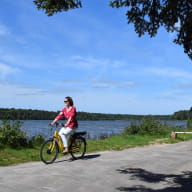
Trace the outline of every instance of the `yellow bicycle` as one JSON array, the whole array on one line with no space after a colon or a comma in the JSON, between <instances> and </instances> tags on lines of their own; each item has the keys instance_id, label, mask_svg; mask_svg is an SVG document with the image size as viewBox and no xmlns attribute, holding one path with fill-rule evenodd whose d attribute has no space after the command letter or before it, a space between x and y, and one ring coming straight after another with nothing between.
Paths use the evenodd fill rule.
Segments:
<instances>
[{"instance_id":1,"label":"yellow bicycle","mask_svg":"<svg viewBox=\"0 0 192 192\"><path fill-rule=\"evenodd\" d=\"M56 129L54 132L53 137L47 140L41 145L40 152L40 158L45 164L49 164L53 163L56 159L58 155L59 152L64 150L65 149L62 142L61 138L58 133L58 131L57 129L59 125L63 126L63 124L56 123L55 125ZM84 157L86 150L86 139L82 136L86 134L86 132L75 132L74 134L70 136L69 143L69 152L74 160L79 159ZM51 132L53 132L53 126L50 127L52 127Z\"/></svg>"}]
</instances>

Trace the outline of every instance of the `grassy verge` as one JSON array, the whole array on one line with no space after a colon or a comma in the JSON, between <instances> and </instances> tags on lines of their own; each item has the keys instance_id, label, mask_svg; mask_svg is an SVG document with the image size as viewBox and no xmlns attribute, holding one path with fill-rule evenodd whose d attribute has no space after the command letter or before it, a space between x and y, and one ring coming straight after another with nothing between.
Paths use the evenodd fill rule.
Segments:
<instances>
[{"instance_id":1,"label":"grassy verge","mask_svg":"<svg viewBox=\"0 0 192 192\"><path fill-rule=\"evenodd\" d=\"M2 166L14 164L26 162L31 161L38 161L39 159L39 148L27 149L12 149L8 147L5 148L0 150L0 166Z\"/></svg>"},{"instance_id":2,"label":"grassy verge","mask_svg":"<svg viewBox=\"0 0 192 192\"><path fill-rule=\"evenodd\" d=\"M170 144L179 142L184 141L190 140L192 139L192 135L180 134L177 139L173 139L169 137L157 136L151 136L143 135L145 136L137 135L129 135L113 136L108 138L104 140L94 141L88 141L88 152L102 151L109 150L122 150L124 149L136 147L150 145L167 143L171 143Z\"/></svg>"},{"instance_id":3,"label":"grassy verge","mask_svg":"<svg viewBox=\"0 0 192 192\"><path fill-rule=\"evenodd\" d=\"M192 139L192 135L180 134L177 139L165 138L167 137L159 136L155 136L127 135L121 135L113 136L103 140L88 140L87 143L88 143L87 148L87 153L96 152L96 151L115 150L123 150L123 149L135 147L140 146L144 146L152 144L171 143L176 143L182 141L186 141ZM0 166L4 166L9 165L26 162L33 161L39 161L39 150L40 146L35 146L34 148L16 149L12 149L8 147L0 149Z\"/></svg>"}]
</instances>

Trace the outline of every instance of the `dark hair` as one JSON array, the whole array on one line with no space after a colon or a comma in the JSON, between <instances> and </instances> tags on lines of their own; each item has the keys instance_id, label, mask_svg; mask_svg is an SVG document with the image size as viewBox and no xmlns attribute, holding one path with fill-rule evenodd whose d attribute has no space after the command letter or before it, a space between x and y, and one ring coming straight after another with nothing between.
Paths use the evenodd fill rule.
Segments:
<instances>
[{"instance_id":1,"label":"dark hair","mask_svg":"<svg viewBox=\"0 0 192 192\"><path fill-rule=\"evenodd\" d=\"M73 106L73 101L71 97L67 96L68 97L64 97L69 101L70 106Z\"/></svg>"}]
</instances>

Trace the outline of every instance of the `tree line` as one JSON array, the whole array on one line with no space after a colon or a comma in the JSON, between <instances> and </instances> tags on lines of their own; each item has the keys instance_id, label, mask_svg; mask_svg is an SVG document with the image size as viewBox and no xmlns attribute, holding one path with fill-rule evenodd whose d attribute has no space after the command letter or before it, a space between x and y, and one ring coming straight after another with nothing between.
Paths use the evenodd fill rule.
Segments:
<instances>
[{"instance_id":1,"label":"tree line","mask_svg":"<svg viewBox=\"0 0 192 192\"><path fill-rule=\"evenodd\" d=\"M192 107L188 110L182 110L178 111L173 114L173 118L177 120L185 120L192 119Z\"/></svg>"},{"instance_id":2,"label":"tree line","mask_svg":"<svg viewBox=\"0 0 192 192\"><path fill-rule=\"evenodd\" d=\"M55 118L59 112L60 111L53 111L39 110L25 109L5 108L0 108L0 118L1 120L5 119L18 120L51 120ZM100 113L80 112L81 111L77 112L77 119L80 120L141 120L147 115L141 115L121 114L114 114ZM171 115L152 115L155 119L162 120L185 120L192 119L192 107L188 110L181 110L176 112Z\"/></svg>"},{"instance_id":3,"label":"tree line","mask_svg":"<svg viewBox=\"0 0 192 192\"><path fill-rule=\"evenodd\" d=\"M5 108L0 108L0 118L1 120L5 119L16 120L51 120L55 118L59 112L60 111L51 111L39 110L25 109ZM80 120L141 120L146 116L144 115L140 115L120 114L115 114L99 113L81 112L77 112L77 119ZM153 116L155 119L164 120L168 120L172 119L172 116L170 115L155 115Z\"/></svg>"}]
</instances>

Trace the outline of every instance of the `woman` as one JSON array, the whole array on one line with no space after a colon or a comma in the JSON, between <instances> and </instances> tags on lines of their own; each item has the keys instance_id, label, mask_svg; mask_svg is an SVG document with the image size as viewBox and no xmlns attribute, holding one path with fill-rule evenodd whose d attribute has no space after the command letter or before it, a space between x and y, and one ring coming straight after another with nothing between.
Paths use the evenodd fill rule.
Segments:
<instances>
[{"instance_id":1,"label":"woman","mask_svg":"<svg viewBox=\"0 0 192 192\"><path fill-rule=\"evenodd\" d=\"M68 147L68 142L70 135L74 133L78 126L78 124L76 118L76 109L73 105L73 101L71 97L65 97L64 102L66 106L66 107L61 110L61 111L52 122L51 125L53 125L59 120L64 117L67 119L65 125L60 129L59 134L63 142L65 149L62 153L66 154L67 153L69 152Z\"/></svg>"}]
</instances>

